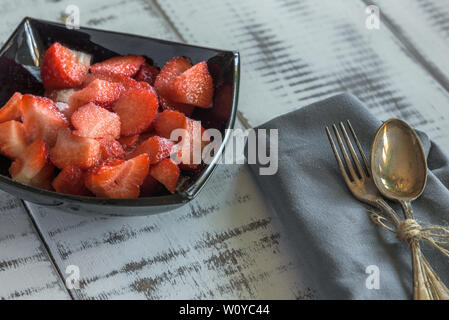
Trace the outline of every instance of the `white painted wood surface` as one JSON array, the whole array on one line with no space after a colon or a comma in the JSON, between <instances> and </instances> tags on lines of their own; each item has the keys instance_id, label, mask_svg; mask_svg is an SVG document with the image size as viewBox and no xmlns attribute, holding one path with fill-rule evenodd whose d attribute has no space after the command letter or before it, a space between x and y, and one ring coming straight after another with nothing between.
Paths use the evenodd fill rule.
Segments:
<instances>
[{"instance_id":1,"label":"white painted wood surface","mask_svg":"<svg viewBox=\"0 0 449 320\"><path fill-rule=\"evenodd\" d=\"M400 117L427 132L449 152L448 117L448 94L438 80L417 62L391 31L383 25L378 32L365 29L365 4L359 0L311 0L299 1L277 0L251 0L239 1L197 0L190 2L180 0L158 1L158 6L150 1L33 1L33 6L25 6L26 0L0 4L8 26L0 28L0 38L5 40L24 15L57 20L67 4L77 3L81 10L81 25L178 40L177 33L188 43L239 50L242 55L242 79L239 108L251 125L257 125L273 117L341 91L350 91L357 95L382 119L394 116ZM313 288L307 288L306 276L302 275L300 253L295 252L273 210L269 210L246 166L220 166L206 188L191 204L173 212L156 216L120 219L84 218L28 205L59 270L64 271L67 264L79 265L81 273L81 289L72 291L74 298L86 299L147 298L310 298L314 296ZM8 296L24 283L12 281L5 290L0 289L0 297ZM175 30L166 22L157 7L162 8ZM36 246L37 241L28 241L30 246ZM439 0L420 0L435 3Z\"/></svg>"}]
</instances>

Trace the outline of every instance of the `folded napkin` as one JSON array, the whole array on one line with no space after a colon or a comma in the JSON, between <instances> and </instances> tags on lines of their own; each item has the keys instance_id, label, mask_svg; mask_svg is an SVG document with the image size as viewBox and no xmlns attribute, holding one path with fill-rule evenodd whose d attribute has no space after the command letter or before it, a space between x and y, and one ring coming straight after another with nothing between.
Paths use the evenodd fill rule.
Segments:
<instances>
[{"instance_id":1,"label":"folded napkin","mask_svg":"<svg viewBox=\"0 0 449 320\"><path fill-rule=\"evenodd\" d=\"M279 129L279 168L275 175L259 175L259 168L264 166L259 164L249 165L265 196L286 227L298 253L301 276L314 291L317 298L323 299L412 299L412 275L410 251L408 245L398 240L394 234L372 223L366 206L354 198L345 184L329 144L324 127L341 121L350 120L368 157L372 140L381 122L368 111L358 99L349 94L342 94L300 109L272 120L257 129ZM423 226L433 224L446 225L449 218L449 161L440 148L430 141L425 134L419 133L428 157L429 174L427 186L422 196L412 203L417 221ZM427 245L423 245L423 252L445 284L449 287L449 259ZM368 273L379 268L379 289L368 289L366 282ZM393 207L402 216L400 208L393 203Z\"/></svg>"}]
</instances>

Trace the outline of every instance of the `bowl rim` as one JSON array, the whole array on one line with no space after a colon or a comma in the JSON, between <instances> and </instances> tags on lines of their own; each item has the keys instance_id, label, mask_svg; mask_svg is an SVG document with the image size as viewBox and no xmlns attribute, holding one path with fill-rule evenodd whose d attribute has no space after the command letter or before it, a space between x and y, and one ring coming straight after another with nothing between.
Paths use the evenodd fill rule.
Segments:
<instances>
[{"instance_id":1,"label":"bowl rim","mask_svg":"<svg viewBox=\"0 0 449 320\"><path fill-rule=\"evenodd\" d=\"M80 202L84 204L124 206L129 207L158 206L183 203L189 201L196 197L202 189L216 168L230 136L230 129L234 128L237 112L240 78L240 55L238 51L230 50L224 50L216 48L194 45L173 41L114 31L80 26L81 28L69 31L76 32L84 30L88 30L155 41L170 45L174 44L192 48L207 50L212 50L218 52L232 54L234 58L233 73L234 79L231 112L230 116L224 129L225 133L224 137L219 149L212 160L193 184L184 191L170 195L136 198L107 198L84 196L79 196L64 194L31 186L17 181L7 176L0 174L0 182L14 188L19 188L29 194L35 194L61 201ZM10 44L12 40L24 25L34 21L40 23L62 27L66 26L62 23L34 18L30 17L24 17L8 38L0 49L0 56L2 56Z\"/></svg>"}]
</instances>

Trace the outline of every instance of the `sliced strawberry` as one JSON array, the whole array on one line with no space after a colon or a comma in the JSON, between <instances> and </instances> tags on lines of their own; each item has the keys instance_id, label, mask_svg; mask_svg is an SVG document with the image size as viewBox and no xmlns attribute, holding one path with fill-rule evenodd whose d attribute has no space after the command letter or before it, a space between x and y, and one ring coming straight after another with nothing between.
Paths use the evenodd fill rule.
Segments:
<instances>
[{"instance_id":1,"label":"sliced strawberry","mask_svg":"<svg viewBox=\"0 0 449 320\"><path fill-rule=\"evenodd\" d=\"M61 102L68 103L69 101L70 96L78 90L72 88L70 89L50 89L45 91L45 96L55 102Z\"/></svg>"},{"instance_id":2,"label":"sliced strawberry","mask_svg":"<svg viewBox=\"0 0 449 320\"><path fill-rule=\"evenodd\" d=\"M174 193L180 176L180 170L178 166L170 159L164 159L155 165L151 167L150 172L151 176L158 181L163 184L166 188L168 190L172 193Z\"/></svg>"},{"instance_id":3,"label":"sliced strawberry","mask_svg":"<svg viewBox=\"0 0 449 320\"><path fill-rule=\"evenodd\" d=\"M48 190L52 190L53 188L51 184L54 174L54 169L55 169L54 165L49 162L47 162L43 168L32 178L29 184L36 187Z\"/></svg>"},{"instance_id":4,"label":"sliced strawberry","mask_svg":"<svg viewBox=\"0 0 449 320\"><path fill-rule=\"evenodd\" d=\"M182 57L174 57L164 65L160 72L156 78L154 85L159 95L166 96L171 90L172 83L175 79L178 76L193 66L191 64L188 58Z\"/></svg>"},{"instance_id":5,"label":"sliced strawberry","mask_svg":"<svg viewBox=\"0 0 449 320\"><path fill-rule=\"evenodd\" d=\"M9 172L13 179L21 182L26 184L30 184L31 180L41 171L48 162L48 151L47 147L45 143L42 139L36 139L32 144L27 147L20 157L15 160L11 165Z\"/></svg>"},{"instance_id":6,"label":"sliced strawberry","mask_svg":"<svg viewBox=\"0 0 449 320\"><path fill-rule=\"evenodd\" d=\"M60 128L67 127L69 124L65 117L50 99L42 97L38 97L26 94L25 94L22 99L21 107L22 119L27 136L30 142L31 142L41 137L46 142L49 147L53 146L55 144L57 133Z\"/></svg>"},{"instance_id":7,"label":"sliced strawberry","mask_svg":"<svg viewBox=\"0 0 449 320\"><path fill-rule=\"evenodd\" d=\"M103 138L109 136L116 138L120 138L120 119L118 115L92 103L83 106L73 113L71 120L73 127L77 130L72 133L83 137L94 138Z\"/></svg>"},{"instance_id":8,"label":"sliced strawberry","mask_svg":"<svg viewBox=\"0 0 449 320\"><path fill-rule=\"evenodd\" d=\"M202 140L205 129L202 127L200 122L187 118L187 129L186 134L183 138L181 142L176 145L173 149L177 156L181 161L179 167L184 170L192 170L196 169L201 162L202 156L202 151L205 146L210 142Z\"/></svg>"},{"instance_id":9,"label":"sliced strawberry","mask_svg":"<svg viewBox=\"0 0 449 320\"><path fill-rule=\"evenodd\" d=\"M144 63L140 68L136 76L136 80L139 81L143 81L148 83L153 86L158 75L160 71L157 67Z\"/></svg>"},{"instance_id":10,"label":"sliced strawberry","mask_svg":"<svg viewBox=\"0 0 449 320\"><path fill-rule=\"evenodd\" d=\"M141 66L145 62L145 58L141 56L120 56L111 58L99 63L97 63L91 66L90 69L92 73L118 74L127 76L132 77L136 74Z\"/></svg>"},{"instance_id":11,"label":"sliced strawberry","mask_svg":"<svg viewBox=\"0 0 449 320\"><path fill-rule=\"evenodd\" d=\"M20 107L22 98L22 94L18 92L15 92L11 98L9 100L0 110L0 123L12 120L19 120L21 115L20 111Z\"/></svg>"},{"instance_id":12,"label":"sliced strawberry","mask_svg":"<svg viewBox=\"0 0 449 320\"><path fill-rule=\"evenodd\" d=\"M148 197L152 196L157 195L163 192L164 188L164 187L160 182L155 179L149 174L148 174L145 179L140 189L140 196L143 197Z\"/></svg>"},{"instance_id":13,"label":"sliced strawberry","mask_svg":"<svg viewBox=\"0 0 449 320\"><path fill-rule=\"evenodd\" d=\"M156 94L153 90L140 89L136 88L131 88L123 93L113 107L113 110L119 115L121 123L121 134L124 136L136 135L148 129L152 122L156 114L158 107L158 102Z\"/></svg>"},{"instance_id":14,"label":"sliced strawberry","mask_svg":"<svg viewBox=\"0 0 449 320\"><path fill-rule=\"evenodd\" d=\"M25 150L27 146L27 142L25 130L23 124L15 120L11 120L6 122L0 123L0 153L11 159L15 159L21 156Z\"/></svg>"},{"instance_id":15,"label":"sliced strawberry","mask_svg":"<svg viewBox=\"0 0 449 320\"><path fill-rule=\"evenodd\" d=\"M143 84L130 77L123 75L119 74L115 74L93 73L89 73L85 78L83 84L84 87L88 86L89 84L95 80L104 80L110 82L117 83L121 84L124 88L126 90L130 89L131 88L141 88Z\"/></svg>"},{"instance_id":16,"label":"sliced strawberry","mask_svg":"<svg viewBox=\"0 0 449 320\"><path fill-rule=\"evenodd\" d=\"M206 62L202 62L197 64L180 75L175 79L170 87L169 92L165 95L172 101L196 106L204 108L209 108L212 106L213 90L213 81L211 76L209 73Z\"/></svg>"},{"instance_id":17,"label":"sliced strawberry","mask_svg":"<svg viewBox=\"0 0 449 320\"><path fill-rule=\"evenodd\" d=\"M140 187L148 174L149 168L149 159L147 154L142 154L134 158L126 161L122 160L114 160L108 161L88 171L85 183L86 187L98 197L113 198L138 198L140 191Z\"/></svg>"},{"instance_id":18,"label":"sliced strawberry","mask_svg":"<svg viewBox=\"0 0 449 320\"><path fill-rule=\"evenodd\" d=\"M100 161L101 157L100 143L94 139L82 137L72 134L69 128L61 128L58 132L56 144L50 151L50 158L54 165L61 169L71 165L79 167L83 169L87 169L96 165Z\"/></svg>"},{"instance_id":19,"label":"sliced strawberry","mask_svg":"<svg viewBox=\"0 0 449 320\"><path fill-rule=\"evenodd\" d=\"M157 114L153 125L157 134L162 137L169 139L173 130L178 129L187 129L187 117L183 113L176 111L166 110L161 113Z\"/></svg>"},{"instance_id":20,"label":"sliced strawberry","mask_svg":"<svg viewBox=\"0 0 449 320\"><path fill-rule=\"evenodd\" d=\"M140 154L145 153L149 155L150 163L151 165L155 164L165 158L168 158L175 143L168 139L157 136L154 136L149 138L145 141L138 145L134 151L127 155L127 158L132 158Z\"/></svg>"},{"instance_id":21,"label":"sliced strawberry","mask_svg":"<svg viewBox=\"0 0 449 320\"><path fill-rule=\"evenodd\" d=\"M61 171L57 177L53 180L52 185L56 192L73 195L84 196L88 195L90 193L85 186L84 182L85 176L85 171L78 167L74 166L67 166Z\"/></svg>"},{"instance_id":22,"label":"sliced strawberry","mask_svg":"<svg viewBox=\"0 0 449 320\"><path fill-rule=\"evenodd\" d=\"M56 42L45 52L41 66L41 78L45 88L72 88L81 86L83 79L88 72L90 63L90 55L74 51L67 48Z\"/></svg>"},{"instance_id":23,"label":"sliced strawberry","mask_svg":"<svg viewBox=\"0 0 449 320\"><path fill-rule=\"evenodd\" d=\"M162 110L173 110L178 111L183 113L187 116L191 116L195 108L194 106L186 104L179 103L171 101L170 101L162 96L159 96L159 104Z\"/></svg>"},{"instance_id":24,"label":"sliced strawberry","mask_svg":"<svg viewBox=\"0 0 449 320\"><path fill-rule=\"evenodd\" d=\"M103 161L111 159L123 159L125 156L125 152L122 146L119 141L115 140L113 137L109 136L98 140L100 144L102 162Z\"/></svg>"},{"instance_id":25,"label":"sliced strawberry","mask_svg":"<svg viewBox=\"0 0 449 320\"><path fill-rule=\"evenodd\" d=\"M120 83L112 82L96 79L83 89L72 94L69 100L70 109L73 114L76 110L80 107L91 102L102 107L109 109L115 101L117 101L124 88Z\"/></svg>"},{"instance_id":26,"label":"sliced strawberry","mask_svg":"<svg viewBox=\"0 0 449 320\"><path fill-rule=\"evenodd\" d=\"M128 150L133 149L136 145L139 139L139 135L135 135L131 136L123 136L118 140L121 144L124 150Z\"/></svg>"}]
</instances>

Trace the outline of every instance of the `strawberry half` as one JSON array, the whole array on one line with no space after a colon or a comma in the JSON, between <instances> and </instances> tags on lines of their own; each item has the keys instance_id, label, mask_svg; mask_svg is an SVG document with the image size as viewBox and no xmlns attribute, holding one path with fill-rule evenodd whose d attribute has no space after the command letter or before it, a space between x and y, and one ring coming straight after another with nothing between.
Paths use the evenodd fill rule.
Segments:
<instances>
[{"instance_id":1,"label":"strawberry half","mask_svg":"<svg viewBox=\"0 0 449 320\"><path fill-rule=\"evenodd\" d=\"M194 106L186 104L179 103L171 101L170 101L162 96L159 96L159 104L161 109L164 110L173 110L178 111L183 113L187 116L191 116L195 108Z\"/></svg>"},{"instance_id":2,"label":"strawberry half","mask_svg":"<svg viewBox=\"0 0 449 320\"><path fill-rule=\"evenodd\" d=\"M125 90L127 90L131 88L140 88L144 86L142 83L130 77L124 75L118 74L93 73L89 73L85 78L83 84L84 87L88 86L89 84L95 80L104 80L110 82L118 83L122 85L123 86Z\"/></svg>"},{"instance_id":3,"label":"strawberry half","mask_svg":"<svg viewBox=\"0 0 449 320\"><path fill-rule=\"evenodd\" d=\"M53 181L52 184L56 192L73 195L84 196L88 195L90 193L85 186L84 182L85 176L85 172L81 168L74 166L68 166L63 169Z\"/></svg>"},{"instance_id":4,"label":"strawberry half","mask_svg":"<svg viewBox=\"0 0 449 320\"><path fill-rule=\"evenodd\" d=\"M165 96L171 92L172 83L175 79L178 76L193 66L191 64L188 58L182 57L174 57L165 64L156 78L154 85L159 95Z\"/></svg>"},{"instance_id":5,"label":"strawberry half","mask_svg":"<svg viewBox=\"0 0 449 320\"><path fill-rule=\"evenodd\" d=\"M120 138L120 119L118 115L92 103L83 106L73 113L71 120L73 127L77 130L72 133L83 137L94 138L103 138L109 136L116 138Z\"/></svg>"},{"instance_id":6,"label":"strawberry half","mask_svg":"<svg viewBox=\"0 0 449 320\"><path fill-rule=\"evenodd\" d=\"M21 108L22 120L28 138L31 142L41 137L47 144L50 147L54 145L56 140L58 130L64 127L68 127L69 124L65 117L50 99L42 97L38 97L26 94L22 98Z\"/></svg>"},{"instance_id":7,"label":"strawberry half","mask_svg":"<svg viewBox=\"0 0 449 320\"><path fill-rule=\"evenodd\" d=\"M90 69L92 73L117 74L132 77L136 74L141 66L145 62L145 58L141 56L119 56L111 58L99 63L97 63L91 66Z\"/></svg>"},{"instance_id":8,"label":"strawberry half","mask_svg":"<svg viewBox=\"0 0 449 320\"><path fill-rule=\"evenodd\" d=\"M139 81L143 81L148 83L153 86L158 75L160 71L157 67L144 63L140 68L136 76L136 80Z\"/></svg>"},{"instance_id":9,"label":"strawberry half","mask_svg":"<svg viewBox=\"0 0 449 320\"><path fill-rule=\"evenodd\" d=\"M152 165L157 163L163 159L169 157L173 146L174 146L174 142L168 139L157 136L154 136L149 138L137 146L135 150L129 154L128 154L127 158L132 158L140 154L145 153L149 155L150 163Z\"/></svg>"},{"instance_id":10,"label":"strawberry half","mask_svg":"<svg viewBox=\"0 0 449 320\"><path fill-rule=\"evenodd\" d=\"M171 100L175 102L193 105L204 108L209 108L212 106L213 90L213 81L211 76L209 73L206 62L202 62L197 64L180 75L174 80L170 87L169 91L166 96Z\"/></svg>"},{"instance_id":11,"label":"strawberry half","mask_svg":"<svg viewBox=\"0 0 449 320\"><path fill-rule=\"evenodd\" d=\"M120 142L109 136L98 140L100 144L101 156L102 161L108 160L111 159L121 159L125 158L125 153L124 149L120 143Z\"/></svg>"},{"instance_id":12,"label":"strawberry half","mask_svg":"<svg viewBox=\"0 0 449 320\"><path fill-rule=\"evenodd\" d=\"M87 54L71 50L56 42L45 52L41 66L41 77L44 87L48 89L51 88L72 88L81 86L84 78L88 72L91 58L91 56Z\"/></svg>"},{"instance_id":13,"label":"strawberry half","mask_svg":"<svg viewBox=\"0 0 449 320\"><path fill-rule=\"evenodd\" d=\"M187 117L183 113L176 111L166 110L161 113L157 114L157 115L154 121L154 128L157 134L162 137L169 139L173 130L178 129L187 129Z\"/></svg>"},{"instance_id":14,"label":"strawberry half","mask_svg":"<svg viewBox=\"0 0 449 320\"><path fill-rule=\"evenodd\" d=\"M27 142L25 130L23 124L15 120L11 120L6 122L0 123L0 153L6 156L11 159L16 159L22 155L27 146Z\"/></svg>"},{"instance_id":15,"label":"strawberry half","mask_svg":"<svg viewBox=\"0 0 449 320\"><path fill-rule=\"evenodd\" d=\"M156 114L158 107L158 100L154 90L151 90L132 88L123 93L113 107L113 110L119 115L121 123L121 134L125 136L140 134L149 128Z\"/></svg>"},{"instance_id":16,"label":"strawberry half","mask_svg":"<svg viewBox=\"0 0 449 320\"><path fill-rule=\"evenodd\" d=\"M0 110L0 123L12 120L19 120L21 115L20 111L20 107L22 98L22 94L18 92L15 92L11 98L8 101Z\"/></svg>"},{"instance_id":17,"label":"strawberry half","mask_svg":"<svg viewBox=\"0 0 449 320\"><path fill-rule=\"evenodd\" d=\"M100 143L94 139L82 137L72 134L69 128L61 128L58 132L56 144L50 151L50 158L54 165L61 169L71 165L79 167L83 169L87 169L96 165L100 161L101 157Z\"/></svg>"},{"instance_id":18,"label":"strawberry half","mask_svg":"<svg viewBox=\"0 0 449 320\"><path fill-rule=\"evenodd\" d=\"M142 154L134 158L126 161L122 160L114 160L108 161L88 171L85 183L86 187L98 197L113 198L137 198L140 193L140 187L148 174L149 168L149 159L147 154Z\"/></svg>"},{"instance_id":19,"label":"strawberry half","mask_svg":"<svg viewBox=\"0 0 449 320\"><path fill-rule=\"evenodd\" d=\"M96 79L83 89L72 94L69 100L70 109L72 113L76 111L79 107L92 102L104 108L110 109L110 108L115 101L117 101L124 88L120 83L111 82L103 80Z\"/></svg>"},{"instance_id":20,"label":"strawberry half","mask_svg":"<svg viewBox=\"0 0 449 320\"><path fill-rule=\"evenodd\" d=\"M151 176L158 181L164 185L169 192L174 193L180 176L180 170L178 166L170 159L164 159L155 165L151 167L150 172Z\"/></svg>"},{"instance_id":21,"label":"strawberry half","mask_svg":"<svg viewBox=\"0 0 449 320\"><path fill-rule=\"evenodd\" d=\"M44 140L40 139L36 139L32 144L27 147L20 157L15 160L11 165L9 172L13 179L21 182L26 184L30 184L31 180L41 171L48 162L47 160L48 156L48 150Z\"/></svg>"},{"instance_id":22,"label":"strawberry half","mask_svg":"<svg viewBox=\"0 0 449 320\"><path fill-rule=\"evenodd\" d=\"M175 146L173 150L181 161L179 167L184 170L195 170L202 161L202 151L205 146L210 142L208 141L202 141L203 136L205 129L202 127L200 122L187 118L187 127L186 134L182 137L182 141ZM184 158L184 153L186 155Z\"/></svg>"}]
</instances>

